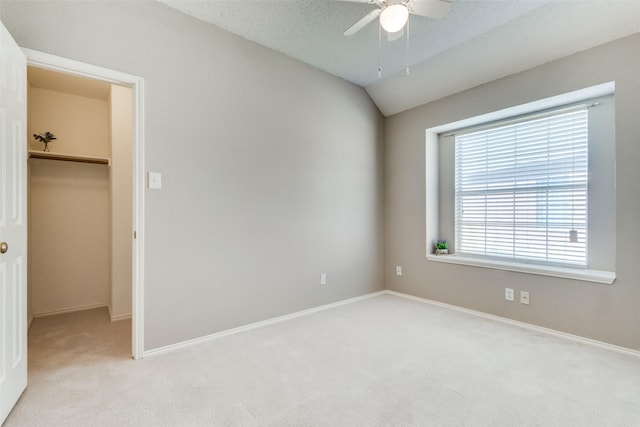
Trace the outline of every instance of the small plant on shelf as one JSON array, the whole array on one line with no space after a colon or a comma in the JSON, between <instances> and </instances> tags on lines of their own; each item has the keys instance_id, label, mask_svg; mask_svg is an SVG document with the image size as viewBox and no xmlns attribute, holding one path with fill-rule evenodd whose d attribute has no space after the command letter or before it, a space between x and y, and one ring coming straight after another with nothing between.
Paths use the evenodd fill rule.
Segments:
<instances>
[{"instance_id":1,"label":"small plant on shelf","mask_svg":"<svg viewBox=\"0 0 640 427\"><path fill-rule=\"evenodd\" d=\"M52 141L57 139L54 134L51 134L53 133L47 131L47 132L39 134L33 134L33 136L36 141L44 143L44 150L42 150L46 152L49 151L48 147L48 143Z\"/></svg>"},{"instance_id":2,"label":"small plant on shelf","mask_svg":"<svg viewBox=\"0 0 640 427\"><path fill-rule=\"evenodd\" d=\"M437 255L448 254L448 244L446 240L437 240L435 244L435 254Z\"/></svg>"}]
</instances>

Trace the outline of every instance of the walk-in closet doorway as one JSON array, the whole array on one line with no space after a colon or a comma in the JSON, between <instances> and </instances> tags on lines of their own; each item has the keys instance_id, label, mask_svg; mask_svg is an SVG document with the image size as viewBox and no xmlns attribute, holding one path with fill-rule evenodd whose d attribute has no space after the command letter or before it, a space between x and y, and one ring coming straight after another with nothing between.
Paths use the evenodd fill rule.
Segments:
<instances>
[{"instance_id":1,"label":"walk-in closet doorway","mask_svg":"<svg viewBox=\"0 0 640 427\"><path fill-rule=\"evenodd\" d=\"M88 310L99 310L108 322L131 321L131 340L130 354L135 358L142 357L141 283L141 272L138 265L141 249L140 221L142 204L139 190L141 163L141 80L126 75L120 80L109 77L110 71L37 52L28 51L27 117L28 257L28 308L29 320ZM46 146L33 135L45 135L46 131L55 136Z\"/></svg>"}]
</instances>

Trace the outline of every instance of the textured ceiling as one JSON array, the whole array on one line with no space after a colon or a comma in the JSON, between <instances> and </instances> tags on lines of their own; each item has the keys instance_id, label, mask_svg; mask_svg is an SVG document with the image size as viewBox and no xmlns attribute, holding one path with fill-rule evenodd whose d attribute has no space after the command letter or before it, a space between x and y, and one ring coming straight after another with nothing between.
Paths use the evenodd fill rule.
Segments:
<instances>
[{"instance_id":1,"label":"textured ceiling","mask_svg":"<svg viewBox=\"0 0 640 427\"><path fill-rule=\"evenodd\" d=\"M381 45L381 55L378 54L378 26L376 20L351 37L344 36L343 32L371 10L378 9L375 5L364 3L313 0L275 1L218 1L160 0L165 4L236 34L278 51L365 87L378 80L378 59L380 55L384 78L406 69L406 40L404 36L390 43L386 37ZM541 5L542 1L496 1L484 2L474 1L454 5L450 14L441 20L412 15L410 22L409 56L412 63L417 63L462 43L497 26L501 25Z\"/></svg>"},{"instance_id":2,"label":"textured ceiling","mask_svg":"<svg viewBox=\"0 0 640 427\"><path fill-rule=\"evenodd\" d=\"M168 6L365 87L384 115L390 115L453 93L640 31L640 0L453 0L452 12L441 21L413 15L410 21L408 56L406 36L391 42L384 37L379 47L377 26L375 21L353 36L347 37L342 33L376 6L365 3L312 0L158 0ZM406 76L407 55L411 66L411 74ZM378 78L378 65L382 67L382 78Z\"/></svg>"}]
</instances>

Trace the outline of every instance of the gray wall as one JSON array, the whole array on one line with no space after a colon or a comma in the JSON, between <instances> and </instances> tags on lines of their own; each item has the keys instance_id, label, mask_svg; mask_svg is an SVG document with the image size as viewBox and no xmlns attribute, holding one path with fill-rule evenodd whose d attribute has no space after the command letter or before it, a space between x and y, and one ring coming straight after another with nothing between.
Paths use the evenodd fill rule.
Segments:
<instances>
[{"instance_id":1,"label":"gray wall","mask_svg":"<svg viewBox=\"0 0 640 427\"><path fill-rule=\"evenodd\" d=\"M383 194L383 118L363 89L153 2L15 2L2 0L0 18L21 46L145 77L146 105L146 168L164 174L162 191L146 190L145 323L145 349L151 349L292 312L384 289ZM328 285L319 286L320 272L328 274Z\"/></svg>"},{"instance_id":2,"label":"gray wall","mask_svg":"<svg viewBox=\"0 0 640 427\"><path fill-rule=\"evenodd\" d=\"M640 35L635 35L445 98L387 118L385 122L385 173L386 257L387 285L389 289L419 296L640 350L640 263L640 228L638 224L640 169L640 122L638 118L640 101ZM432 262L425 260L425 129L509 107L606 82L616 81L615 107L616 111L616 265L617 279L613 285L607 285L466 266ZM531 291L531 306L504 301L504 287ZM403 265L403 276L395 277L394 265Z\"/></svg>"}]
</instances>

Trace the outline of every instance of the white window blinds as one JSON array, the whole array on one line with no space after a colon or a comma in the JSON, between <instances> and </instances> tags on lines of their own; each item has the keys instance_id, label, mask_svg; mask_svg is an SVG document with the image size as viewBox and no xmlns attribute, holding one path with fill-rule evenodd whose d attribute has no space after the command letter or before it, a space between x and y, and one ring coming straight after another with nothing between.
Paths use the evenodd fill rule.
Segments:
<instances>
[{"instance_id":1,"label":"white window blinds","mask_svg":"<svg viewBox=\"0 0 640 427\"><path fill-rule=\"evenodd\" d=\"M479 130L457 135L455 139L455 245L456 253L508 258L520 261L569 265L587 268L588 127L588 111L585 107L572 111L563 111L483 128Z\"/></svg>"}]
</instances>

